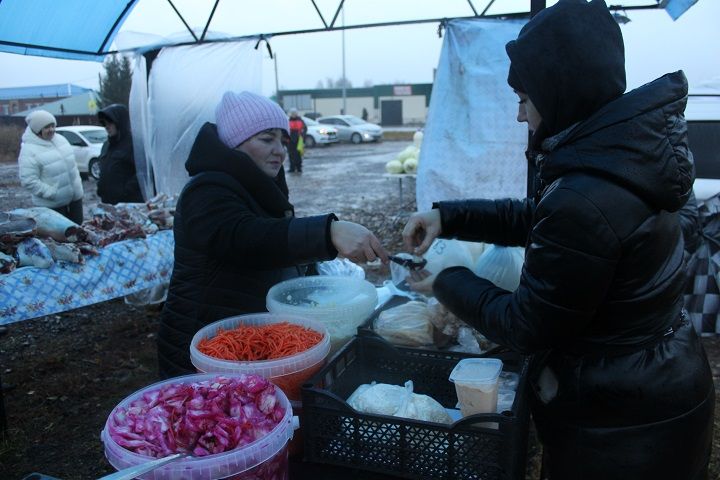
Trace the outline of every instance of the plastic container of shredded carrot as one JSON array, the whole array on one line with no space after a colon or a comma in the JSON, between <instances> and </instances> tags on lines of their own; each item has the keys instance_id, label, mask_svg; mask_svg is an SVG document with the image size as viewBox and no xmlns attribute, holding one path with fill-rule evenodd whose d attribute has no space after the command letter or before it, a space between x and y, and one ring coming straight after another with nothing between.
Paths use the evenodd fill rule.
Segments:
<instances>
[{"instance_id":1,"label":"plastic container of shredded carrot","mask_svg":"<svg viewBox=\"0 0 720 480\"><path fill-rule=\"evenodd\" d=\"M330 350L330 340L326 327L321 322L294 315L284 314L259 313L232 317L215 322L199 330L193 338L190 347L190 357L193 364L199 372L210 373L241 373L261 375L279 387L291 401L300 401L301 397L300 393L302 384L323 366ZM236 353L240 359L230 360Z\"/></svg>"}]
</instances>

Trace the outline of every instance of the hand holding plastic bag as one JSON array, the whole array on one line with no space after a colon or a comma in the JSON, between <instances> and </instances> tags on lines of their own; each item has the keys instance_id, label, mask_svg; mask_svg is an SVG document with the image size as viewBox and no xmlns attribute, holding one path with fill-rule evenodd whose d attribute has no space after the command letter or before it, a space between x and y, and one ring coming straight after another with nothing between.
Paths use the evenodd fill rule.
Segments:
<instances>
[{"instance_id":1,"label":"hand holding plastic bag","mask_svg":"<svg viewBox=\"0 0 720 480\"><path fill-rule=\"evenodd\" d=\"M393 281L397 286L404 280L412 290L427 295L432 295L432 285L438 273L447 268L455 266L464 266L472 269L473 263L473 256L467 242L450 239L435 239L429 248L423 256L427 263L424 269L412 272L398 265L391 264L391 273ZM402 253L397 256L411 256L408 254Z\"/></svg>"},{"instance_id":2,"label":"hand holding plastic bag","mask_svg":"<svg viewBox=\"0 0 720 480\"><path fill-rule=\"evenodd\" d=\"M425 212L418 212L411 216L403 230L402 234L404 243L407 250L417 255L423 255L430 247L433 242L441 233L441 219L439 210L435 209Z\"/></svg>"}]
</instances>

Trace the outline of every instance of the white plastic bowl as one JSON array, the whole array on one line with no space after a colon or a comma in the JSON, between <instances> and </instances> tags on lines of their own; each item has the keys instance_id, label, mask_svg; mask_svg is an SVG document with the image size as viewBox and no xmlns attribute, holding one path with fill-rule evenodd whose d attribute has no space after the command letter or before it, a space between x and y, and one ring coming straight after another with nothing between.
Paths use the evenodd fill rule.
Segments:
<instances>
[{"instance_id":1,"label":"white plastic bowl","mask_svg":"<svg viewBox=\"0 0 720 480\"><path fill-rule=\"evenodd\" d=\"M288 314L301 316L322 322L329 331L332 352L336 351L356 334L358 327L369 318L377 304L377 292L374 286L367 281L359 278L332 276L310 276L284 281L272 287L268 292L266 304L269 311L276 314Z\"/></svg>"}]
</instances>

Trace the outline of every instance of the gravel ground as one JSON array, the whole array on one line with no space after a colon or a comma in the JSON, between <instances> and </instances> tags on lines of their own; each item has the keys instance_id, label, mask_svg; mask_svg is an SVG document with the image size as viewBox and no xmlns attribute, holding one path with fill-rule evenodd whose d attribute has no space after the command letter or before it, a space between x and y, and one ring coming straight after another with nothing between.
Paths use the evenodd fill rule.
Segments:
<instances>
[{"instance_id":1,"label":"gravel ground","mask_svg":"<svg viewBox=\"0 0 720 480\"><path fill-rule=\"evenodd\" d=\"M158 380L155 369L155 335L158 319L157 307L132 307L118 299L80 309L9 325L7 334L0 336L0 372L5 388L4 394L8 425L6 437L0 444L0 478L10 480L21 479L33 471L68 480L96 478L113 471L104 456L99 434L110 410L121 400L134 391ZM300 216L333 211L341 218L360 222L375 232L390 252L401 251L400 232L410 212L414 211L414 185L411 179L404 182L404 202L400 201L397 180L384 177L384 164L410 143L386 141L380 144L360 145L336 145L307 150L303 175L287 176L292 202ZM29 205L29 195L18 186L16 164L0 164L0 211ZM716 378L716 386L720 386L720 338L703 338ZM717 419L715 429L715 446L710 479L720 480L720 426ZM531 439L527 479L538 479L538 444ZM366 267L367 279L378 285L390 275L386 266L372 265ZM94 180L84 180L86 215L97 200Z\"/></svg>"}]
</instances>

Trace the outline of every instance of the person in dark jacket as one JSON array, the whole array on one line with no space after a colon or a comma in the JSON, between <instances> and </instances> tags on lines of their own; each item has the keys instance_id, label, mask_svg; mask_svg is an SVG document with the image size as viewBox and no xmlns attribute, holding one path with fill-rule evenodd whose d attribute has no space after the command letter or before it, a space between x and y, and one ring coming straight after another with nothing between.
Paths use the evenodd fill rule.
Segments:
<instances>
[{"instance_id":1,"label":"person in dark jacket","mask_svg":"<svg viewBox=\"0 0 720 480\"><path fill-rule=\"evenodd\" d=\"M128 109L122 104L113 104L101 110L98 114L98 120L108 133L108 140L104 143L100 156L100 176L97 187L97 193L103 203L114 204L123 202L128 203L140 203L144 201L137 179Z\"/></svg>"},{"instance_id":2,"label":"person in dark jacket","mask_svg":"<svg viewBox=\"0 0 720 480\"><path fill-rule=\"evenodd\" d=\"M706 477L713 429L714 387L706 355L682 308L685 278L682 236L678 213L691 194L694 172L683 114L687 99L687 81L682 71L668 74L625 94L624 46L620 31L602 0L563 0L536 15L506 47L511 63L509 79L527 112L541 186L535 198L438 202L433 210L413 215L402 232L407 247L422 255L437 236L526 248L520 286L511 293L459 266L441 271L433 285L433 293L446 307L495 342L534 357L532 413L544 448L545 468L551 480L566 479L701 479Z\"/></svg>"},{"instance_id":3,"label":"person in dark jacket","mask_svg":"<svg viewBox=\"0 0 720 480\"><path fill-rule=\"evenodd\" d=\"M387 254L374 234L359 224L340 220L333 214L296 218L290 202L282 164L286 155L283 139L288 133L288 118L278 105L266 98L247 92L238 93L226 92L216 110L216 124L206 123L199 131L186 163L186 168L191 177L179 196L174 219L175 261L166 302L161 317L158 339L159 370L163 378L195 372L189 357L189 345L195 333L205 325L230 316L266 311L266 296L270 288L278 282L305 275L307 265L341 255L355 262L372 261L379 257L387 264Z\"/></svg>"},{"instance_id":4,"label":"person in dark jacket","mask_svg":"<svg viewBox=\"0 0 720 480\"><path fill-rule=\"evenodd\" d=\"M300 116L297 109L292 108L289 112L289 127L288 152L290 166L289 171L291 173L302 173L302 153L298 148L299 142L301 138L304 138L307 132L307 128L305 123Z\"/></svg>"}]
</instances>

